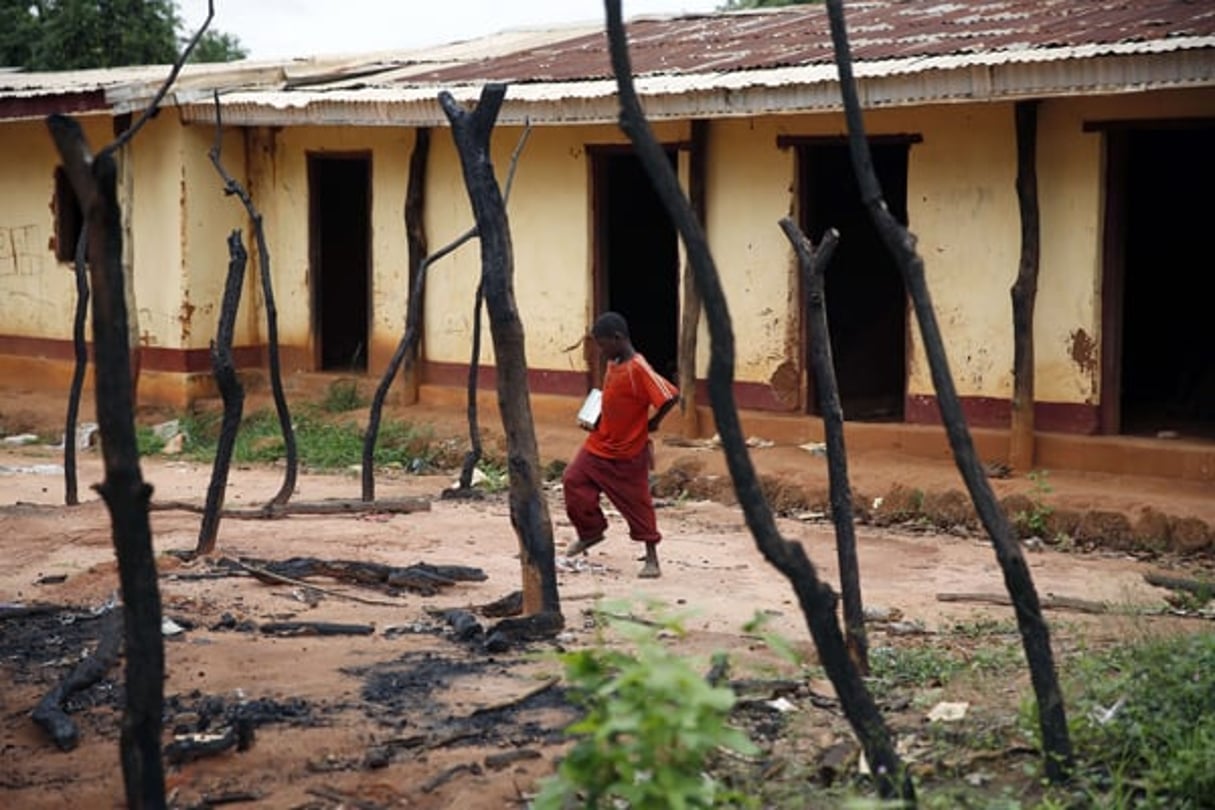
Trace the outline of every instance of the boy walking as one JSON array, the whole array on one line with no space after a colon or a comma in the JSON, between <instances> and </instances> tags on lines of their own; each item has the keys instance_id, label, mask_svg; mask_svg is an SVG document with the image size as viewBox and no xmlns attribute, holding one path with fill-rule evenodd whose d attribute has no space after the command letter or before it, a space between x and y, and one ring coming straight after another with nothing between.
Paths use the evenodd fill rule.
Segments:
<instances>
[{"instance_id":1,"label":"boy walking","mask_svg":"<svg viewBox=\"0 0 1215 810\"><path fill-rule=\"evenodd\" d=\"M605 312L595 321L591 334L607 364L602 389L601 418L563 474L563 489L567 514L578 537L567 549L566 556L577 556L602 541L608 524L598 499L604 493L627 521L631 539L646 544L645 564L638 576L657 579L661 574L656 548L660 538L648 481L652 455L649 433L655 430L678 400L678 388L657 373L632 345L626 320L619 313Z\"/></svg>"}]
</instances>

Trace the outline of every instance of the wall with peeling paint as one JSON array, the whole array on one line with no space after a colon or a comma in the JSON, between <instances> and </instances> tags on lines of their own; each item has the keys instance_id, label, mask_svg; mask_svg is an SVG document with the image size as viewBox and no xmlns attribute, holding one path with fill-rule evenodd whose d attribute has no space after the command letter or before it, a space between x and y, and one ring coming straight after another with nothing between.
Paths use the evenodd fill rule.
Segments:
<instances>
[{"instance_id":1,"label":"wall with peeling paint","mask_svg":"<svg viewBox=\"0 0 1215 810\"><path fill-rule=\"evenodd\" d=\"M1012 104L960 104L867 113L870 135L919 134L909 153L908 210L961 396L1007 399L1012 388L1011 289L1020 251ZM257 345L265 341L256 248L240 201L226 196L207 156L214 134L209 126L182 126L177 116L162 113L137 137L126 172L125 202L135 236L129 245L139 334L146 346L204 350L213 335L228 260L225 236L242 227L251 254L236 344ZM777 147L778 136L843 135L840 114L718 119L710 123L707 193L708 233L731 310L737 349L736 380L770 386L779 401L793 407L802 384L801 319L795 260L776 222L796 208L796 150ZM1099 390L1103 136L1083 129L1091 121L1209 116L1215 105L1215 90L1049 100L1040 107L1039 175L1042 250L1035 330L1038 401L1069 404L1096 403ZM403 211L413 130L387 127L298 127L229 131L224 138L225 165L247 185L265 219L282 340L299 368L310 368L313 354L307 154L367 152L372 158L372 375L382 369L403 331L408 264ZM592 314L592 181L586 145L627 143L615 125L537 127L522 154L510 204L517 301L527 329L530 367L576 373L586 369L580 342ZM42 121L7 121L0 129L0 301L0 336L69 341L74 285L69 265L53 258L53 172L58 160ZM425 357L438 363L465 364L470 356L473 296L481 268L476 240L431 268L425 326ZM441 247L473 225L462 175L448 129L434 130L428 177L426 227L432 251ZM910 321L908 395L933 394L917 326ZM502 126L494 134L494 165L503 182L522 129ZM687 121L656 125L661 140L685 143L691 134ZM82 118L94 146L110 139L109 117ZM709 358L708 334L702 318L697 371L703 377ZM493 363L487 323L482 363ZM686 187L687 152L679 158Z\"/></svg>"},{"instance_id":2,"label":"wall with peeling paint","mask_svg":"<svg viewBox=\"0 0 1215 810\"><path fill-rule=\"evenodd\" d=\"M790 355L789 326L798 324L797 307L788 294L796 289L796 262L777 222L792 211L796 161L794 150L777 148L776 138L790 129L800 131L799 123L809 123L809 119L768 118L711 121L710 126L706 188L706 229L732 319L736 346L736 380L766 383ZM706 376L710 350L707 324L703 318L698 343L697 376Z\"/></svg>"},{"instance_id":3,"label":"wall with peeling paint","mask_svg":"<svg viewBox=\"0 0 1215 810\"><path fill-rule=\"evenodd\" d=\"M1016 277L1020 251L1019 214L1015 188L1016 146L1012 104L936 107L915 116L924 142L912 146L909 163L908 192L908 225L918 238L918 251L924 262L925 274L959 394L963 396L1006 397L1012 392L1012 322L1010 289ZM908 379L908 395L935 394L916 319L909 317L911 355Z\"/></svg>"},{"instance_id":4,"label":"wall with peeling paint","mask_svg":"<svg viewBox=\"0 0 1215 810\"><path fill-rule=\"evenodd\" d=\"M405 129L341 127L299 127L259 133L253 140L249 167L255 203L262 209L274 286L280 345L297 351L296 358L314 357L310 276L308 154L369 154L371 159L371 258L374 274L371 286L372 306L370 369L383 368L403 330L408 254L404 231L404 200L409 154L413 144L413 132Z\"/></svg>"},{"instance_id":5,"label":"wall with peeling paint","mask_svg":"<svg viewBox=\"0 0 1215 810\"><path fill-rule=\"evenodd\" d=\"M71 340L76 295L72 263L58 261L55 256L54 173L60 162L46 126L42 119L5 123L0 129L0 190L0 294L0 335ZM92 116L79 119L91 144L96 148L109 140L111 125L109 117Z\"/></svg>"},{"instance_id":6,"label":"wall with peeling paint","mask_svg":"<svg viewBox=\"0 0 1215 810\"><path fill-rule=\"evenodd\" d=\"M1035 327L1036 397L1039 401L1098 403L1101 383L1100 377L1103 183L1103 135L1099 132L1083 132L1085 122L1148 120L1210 116L1215 108L1215 90L1193 90L1134 95L1062 99L1044 102L1040 110L1038 170L1042 220L1042 251Z\"/></svg>"},{"instance_id":7,"label":"wall with peeling paint","mask_svg":"<svg viewBox=\"0 0 1215 810\"><path fill-rule=\"evenodd\" d=\"M131 144L130 169L134 182L129 202L132 237L127 253L131 265L138 332L141 345L174 349L183 347L182 332L188 330L191 319L183 309L184 291L188 285L184 273L182 216L187 200L197 192L187 186L183 170L183 130L173 116L162 114L149 121Z\"/></svg>"},{"instance_id":8,"label":"wall with peeling paint","mask_svg":"<svg viewBox=\"0 0 1215 810\"><path fill-rule=\"evenodd\" d=\"M578 373L587 369L581 342L592 317L592 210L591 167L585 146L628 143L616 126L589 127L539 127L532 131L519 160L508 208L514 254L516 300L526 331L529 367ZM480 252L475 240L433 266L428 276L425 339L427 360L445 363L467 363L470 357L474 295L480 276ZM455 147L447 128L433 134L427 193L427 230L431 250L438 249L472 226L473 221ZM495 128L492 159L500 183L504 185L522 130L514 127ZM687 124L663 124L655 127L656 136L669 143L688 139ZM483 316L482 363L492 363L493 355L487 318Z\"/></svg>"},{"instance_id":9,"label":"wall with peeling paint","mask_svg":"<svg viewBox=\"0 0 1215 810\"><path fill-rule=\"evenodd\" d=\"M229 261L227 237L235 229L240 229L249 260L246 264L240 311L252 312L261 302L252 228L243 206L237 197L224 195L224 183L208 156L214 144L214 128L190 125L182 133L181 179L188 192L185 197L181 223L182 293L178 304L181 348L208 348L216 333ZM240 130L228 129L222 141L221 157L225 171L247 187L244 138ZM236 347L256 343L258 333L251 330L249 322L238 317L234 340Z\"/></svg>"}]
</instances>

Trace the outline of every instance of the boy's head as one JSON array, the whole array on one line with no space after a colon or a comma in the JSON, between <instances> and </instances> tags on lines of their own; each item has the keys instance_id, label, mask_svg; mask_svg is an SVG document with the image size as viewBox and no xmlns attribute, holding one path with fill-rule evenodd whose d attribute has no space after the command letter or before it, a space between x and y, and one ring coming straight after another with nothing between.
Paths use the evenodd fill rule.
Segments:
<instances>
[{"instance_id":1,"label":"boy's head","mask_svg":"<svg viewBox=\"0 0 1215 810\"><path fill-rule=\"evenodd\" d=\"M618 313L609 311L600 315L593 324L591 332L600 352L605 356L611 359L616 360L631 354L631 344L628 325L624 317Z\"/></svg>"},{"instance_id":2,"label":"boy's head","mask_svg":"<svg viewBox=\"0 0 1215 810\"><path fill-rule=\"evenodd\" d=\"M629 330L627 322L623 316L616 312L609 311L601 314L594 323L592 329L592 336L597 339L604 337L621 337L629 340Z\"/></svg>"}]
</instances>

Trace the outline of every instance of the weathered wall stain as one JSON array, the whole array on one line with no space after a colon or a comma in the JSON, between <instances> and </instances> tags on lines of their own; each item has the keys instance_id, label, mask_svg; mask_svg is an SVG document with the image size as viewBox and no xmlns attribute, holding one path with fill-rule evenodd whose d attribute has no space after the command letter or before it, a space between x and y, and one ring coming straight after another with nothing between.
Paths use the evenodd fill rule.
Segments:
<instances>
[{"instance_id":1,"label":"weathered wall stain","mask_svg":"<svg viewBox=\"0 0 1215 810\"><path fill-rule=\"evenodd\" d=\"M796 406L799 400L800 388L800 376L797 363L789 358L779 364L768 380L775 398L787 407Z\"/></svg>"},{"instance_id":2,"label":"weathered wall stain","mask_svg":"<svg viewBox=\"0 0 1215 810\"><path fill-rule=\"evenodd\" d=\"M43 271L42 253L34 247L39 244L39 228L35 225L0 227L0 275L34 276Z\"/></svg>"},{"instance_id":3,"label":"weathered wall stain","mask_svg":"<svg viewBox=\"0 0 1215 810\"><path fill-rule=\"evenodd\" d=\"M1070 341L1069 353L1071 358L1081 372L1091 377L1096 375L1098 360L1098 352L1096 342L1082 329L1076 329L1069 335Z\"/></svg>"}]
</instances>

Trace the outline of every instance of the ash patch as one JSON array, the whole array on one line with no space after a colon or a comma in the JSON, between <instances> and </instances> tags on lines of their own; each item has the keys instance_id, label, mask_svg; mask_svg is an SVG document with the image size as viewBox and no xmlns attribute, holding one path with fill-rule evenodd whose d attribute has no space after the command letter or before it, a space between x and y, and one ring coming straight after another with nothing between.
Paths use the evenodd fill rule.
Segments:
<instances>
[{"instance_id":1,"label":"ash patch","mask_svg":"<svg viewBox=\"0 0 1215 810\"><path fill-rule=\"evenodd\" d=\"M444 700L445 694L457 679L468 677L516 677L523 686L528 680L517 675L514 668L524 660L452 658L431 652L413 652L393 661L360 668L343 669L344 673L364 679L362 694L365 715L398 733L407 728L414 732L413 743L427 749L463 746L522 746L534 743L555 744L565 740L564 729L582 713L570 702L565 689L556 684L537 690L520 700L476 709L468 714L457 714Z\"/></svg>"},{"instance_id":2,"label":"ash patch","mask_svg":"<svg viewBox=\"0 0 1215 810\"><path fill-rule=\"evenodd\" d=\"M504 671L500 664L471 660L457 660L428 652L409 653L394 661L356 668L343 668L342 672L365 680L361 695L366 703L385 709L390 713L414 718L439 714L441 708L434 699L434 693L458 677L485 672L492 667Z\"/></svg>"},{"instance_id":3,"label":"ash patch","mask_svg":"<svg viewBox=\"0 0 1215 810\"><path fill-rule=\"evenodd\" d=\"M248 699L205 694L197 689L185 695L177 694L166 698L165 707L166 725L172 728L175 734L200 733L220 728L246 725L256 728L266 725L279 724L301 727L329 725L329 715L334 711L333 707L313 704L303 698L290 698L282 701L269 698Z\"/></svg>"},{"instance_id":4,"label":"ash patch","mask_svg":"<svg viewBox=\"0 0 1215 810\"><path fill-rule=\"evenodd\" d=\"M71 668L96 647L102 631L102 623L98 620L105 612L94 613L64 607L46 612L32 613L0 619L0 664L7 670L12 683L49 686L59 682Z\"/></svg>"}]
</instances>

